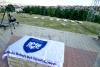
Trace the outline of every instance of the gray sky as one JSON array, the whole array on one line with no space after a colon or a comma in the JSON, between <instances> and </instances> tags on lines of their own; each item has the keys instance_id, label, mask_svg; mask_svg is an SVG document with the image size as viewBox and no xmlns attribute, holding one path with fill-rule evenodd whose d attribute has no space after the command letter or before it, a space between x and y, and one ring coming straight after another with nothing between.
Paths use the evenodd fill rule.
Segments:
<instances>
[{"instance_id":1,"label":"gray sky","mask_svg":"<svg viewBox=\"0 0 100 67\"><path fill-rule=\"evenodd\" d=\"M50 6L63 5L80 5L87 6L91 5L91 4L93 0L4 0L7 2L13 3L14 5L14 3L18 4L27 5L39 5L46 6Z\"/></svg>"}]
</instances>

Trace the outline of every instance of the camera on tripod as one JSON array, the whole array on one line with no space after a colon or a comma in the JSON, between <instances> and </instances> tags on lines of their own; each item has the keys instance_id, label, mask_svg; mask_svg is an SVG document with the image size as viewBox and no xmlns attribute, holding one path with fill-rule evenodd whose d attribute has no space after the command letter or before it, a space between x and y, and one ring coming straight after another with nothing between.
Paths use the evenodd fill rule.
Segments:
<instances>
[{"instance_id":1,"label":"camera on tripod","mask_svg":"<svg viewBox=\"0 0 100 67\"><path fill-rule=\"evenodd\" d=\"M7 27L10 27L10 30L11 30L11 34L13 34L13 32L12 32L12 26L15 29L15 24L19 24L19 22L17 22L15 17L11 15L11 12L9 11L9 9L11 10L11 8L10 7L6 7L4 8L4 13L3 13L3 16L0 23L0 27L3 27L5 31ZM7 15L7 21L4 20L6 14ZM8 9L9 8L9 9Z\"/></svg>"}]
</instances>

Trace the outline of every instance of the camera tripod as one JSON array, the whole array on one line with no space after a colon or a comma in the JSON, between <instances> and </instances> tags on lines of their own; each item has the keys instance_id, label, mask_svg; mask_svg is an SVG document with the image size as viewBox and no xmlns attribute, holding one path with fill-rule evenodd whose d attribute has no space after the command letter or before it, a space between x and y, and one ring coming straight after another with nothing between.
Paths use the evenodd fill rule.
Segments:
<instances>
[{"instance_id":1,"label":"camera tripod","mask_svg":"<svg viewBox=\"0 0 100 67\"><path fill-rule=\"evenodd\" d=\"M3 16L1 20L0 27L3 27L5 31L7 27L10 27L11 34L13 34L12 27L12 25L15 30L15 23L19 24L20 23L15 20L17 19L10 15L10 13L9 11L8 13L5 8L3 15ZM4 23L4 18L6 14L7 12L7 17L8 19L7 23ZM6 21L5 20L5 22L6 22Z\"/></svg>"}]
</instances>

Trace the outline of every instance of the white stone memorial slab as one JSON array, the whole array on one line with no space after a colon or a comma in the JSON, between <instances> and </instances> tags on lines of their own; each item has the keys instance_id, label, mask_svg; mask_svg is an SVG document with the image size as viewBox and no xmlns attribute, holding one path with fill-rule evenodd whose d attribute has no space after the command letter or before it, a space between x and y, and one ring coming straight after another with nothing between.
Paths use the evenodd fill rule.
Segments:
<instances>
[{"instance_id":1,"label":"white stone memorial slab","mask_svg":"<svg viewBox=\"0 0 100 67\"><path fill-rule=\"evenodd\" d=\"M64 59L64 43L56 41L44 39L39 38L31 36L27 36L27 35L25 36L8 47L5 52L3 56L3 57L6 56L18 58L29 61L35 62L35 63L47 65L51 67L63 67Z\"/></svg>"}]
</instances>

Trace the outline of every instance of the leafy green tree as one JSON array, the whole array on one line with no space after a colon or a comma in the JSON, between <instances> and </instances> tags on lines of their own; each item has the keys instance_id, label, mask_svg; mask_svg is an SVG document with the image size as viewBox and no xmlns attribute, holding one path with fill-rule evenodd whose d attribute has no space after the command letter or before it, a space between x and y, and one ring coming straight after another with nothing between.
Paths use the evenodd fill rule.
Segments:
<instances>
[{"instance_id":1,"label":"leafy green tree","mask_svg":"<svg viewBox=\"0 0 100 67\"><path fill-rule=\"evenodd\" d=\"M39 6L35 6L34 9L31 10L33 10L35 14L40 14L40 7Z\"/></svg>"},{"instance_id":2,"label":"leafy green tree","mask_svg":"<svg viewBox=\"0 0 100 67\"><path fill-rule=\"evenodd\" d=\"M63 18L69 19L71 14L70 9L66 8L62 10L62 14Z\"/></svg>"},{"instance_id":3,"label":"leafy green tree","mask_svg":"<svg viewBox=\"0 0 100 67\"><path fill-rule=\"evenodd\" d=\"M47 9L47 13L48 15L53 17L54 15L55 17L55 12L56 8L50 7Z\"/></svg>"},{"instance_id":4,"label":"leafy green tree","mask_svg":"<svg viewBox=\"0 0 100 67\"><path fill-rule=\"evenodd\" d=\"M3 13L5 11L4 8L0 8L0 12Z\"/></svg>"},{"instance_id":5,"label":"leafy green tree","mask_svg":"<svg viewBox=\"0 0 100 67\"><path fill-rule=\"evenodd\" d=\"M100 25L100 15L95 15L94 21L95 23L99 23Z\"/></svg>"},{"instance_id":6,"label":"leafy green tree","mask_svg":"<svg viewBox=\"0 0 100 67\"><path fill-rule=\"evenodd\" d=\"M47 15L47 11L46 7L42 6L40 9L40 14L43 15Z\"/></svg>"},{"instance_id":7,"label":"leafy green tree","mask_svg":"<svg viewBox=\"0 0 100 67\"><path fill-rule=\"evenodd\" d=\"M61 12L61 7L58 6L55 11L55 16L61 18L61 14L62 10Z\"/></svg>"},{"instance_id":8,"label":"leafy green tree","mask_svg":"<svg viewBox=\"0 0 100 67\"><path fill-rule=\"evenodd\" d=\"M24 14L25 13L30 13L30 11L31 11L29 6L25 7L23 9Z\"/></svg>"},{"instance_id":9,"label":"leafy green tree","mask_svg":"<svg viewBox=\"0 0 100 67\"><path fill-rule=\"evenodd\" d=\"M15 11L15 7L11 4L8 4L6 7L6 11L10 12L14 12Z\"/></svg>"}]
</instances>

